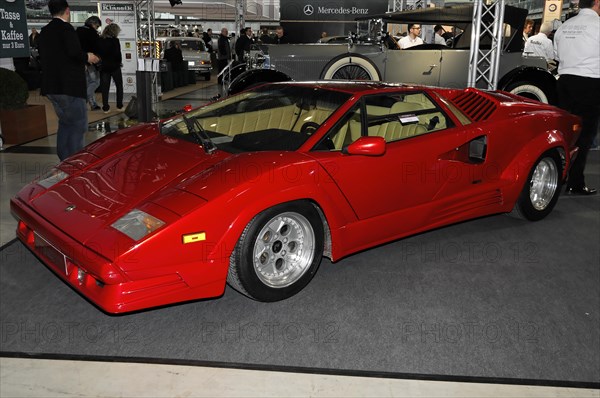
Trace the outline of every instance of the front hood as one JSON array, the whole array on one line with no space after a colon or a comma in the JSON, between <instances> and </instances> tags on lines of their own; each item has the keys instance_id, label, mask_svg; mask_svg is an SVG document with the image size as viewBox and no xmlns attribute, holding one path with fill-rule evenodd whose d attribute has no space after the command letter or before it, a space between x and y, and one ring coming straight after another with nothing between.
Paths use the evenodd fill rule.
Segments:
<instances>
[{"instance_id":1,"label":"front hood","mask_svg":"<svg viewBox=\"0 0 600 398\"><path fill-rule=\"evenodd\" d=\"M166 193L183 180L204 170L219 162L231 155L221 152L207 155L198 145L168 137L157 136L125 150L107 157L78 172L31 200L30 205L52 223L77 240L83 243L126 213L149 200L156 193Z\"/></svg>"}]
</instances>

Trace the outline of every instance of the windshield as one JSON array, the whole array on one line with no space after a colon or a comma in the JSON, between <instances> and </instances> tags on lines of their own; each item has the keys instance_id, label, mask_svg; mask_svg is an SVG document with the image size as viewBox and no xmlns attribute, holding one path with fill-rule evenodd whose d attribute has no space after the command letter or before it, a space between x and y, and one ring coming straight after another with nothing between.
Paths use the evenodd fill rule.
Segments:
<instances>
[{"instance_id":1,"label":"windshield","mask_svg":"<svg viewBox=\"0 0 600 398\"><path fill-rule=\"evenodd\" d=\"M287 151L297 150L323 122L327 120L337 109L349 99L350 94L319 88L291 85L268 85L233 96L190 112L186 114L187 124L182 116L167 120L161 127L162 134L198 143L197 131L188 131L189 120L193 120L198 129L208 136L217 149L233 153L274 150Z\"/></svg>"},{"instance_id":2,"label":"windshield","mask_svg":"<svg viewBox=\"0 0 600 398\"><path fill-rule=\"evenodd\" d=\"M201 40L194 40L182 39L181 43L181 47L182 51L188 50L189 51L206 51L205 43Z\"/></svg>"}]
</instances>

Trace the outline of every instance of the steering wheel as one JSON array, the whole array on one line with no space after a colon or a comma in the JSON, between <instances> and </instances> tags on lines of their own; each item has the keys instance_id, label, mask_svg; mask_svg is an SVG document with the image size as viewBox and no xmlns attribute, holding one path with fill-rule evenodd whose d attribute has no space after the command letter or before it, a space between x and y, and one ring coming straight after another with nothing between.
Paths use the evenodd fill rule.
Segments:
<instances>
[{"instance_id":1,"label":"steering wheel","mask_svg":"<svg viewBox=\"0 0 600 398\"><path fill-rule=\"evenodd\" d=\"M315 122L309 121L303 124L300 130L300 132L305 134L308 135L312 135L320 126L321 125Z\"/></svg>"}]
</instances>

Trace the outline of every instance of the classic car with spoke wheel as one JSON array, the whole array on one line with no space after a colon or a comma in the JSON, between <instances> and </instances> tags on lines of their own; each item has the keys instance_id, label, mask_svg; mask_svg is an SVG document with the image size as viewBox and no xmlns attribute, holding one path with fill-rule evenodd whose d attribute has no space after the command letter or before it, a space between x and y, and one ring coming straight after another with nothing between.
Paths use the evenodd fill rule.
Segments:
<instances>
[{"instance_id":1,"label":"classic car with spoke wheel","mask_svg":"<svg viewBox=\"0 0 600 398\"><path fill-rule=\"evenodd\" d=\"M557 108L500 91L489 92L476 89L445 89L374 82L319 81L308 83L276 83L261 86L158 122L139 125L105 136L59 164L55 169L23 188L11 201L11 209L18 222L17 237L59 277L106 312L119 313L222 295L227 283L242 294L259 301L280 301L299 293L315 275L324 256L336 261L353 253L417 233L474 218L500 213L509 213L528 220L540 220L552 212L575 153L580 119Z\"/></svg>"},{"instance_id":2,"label":"classic car with spoke wheel","mask_svg":"<svg viewBox=\"0 0 600 398\"><path fill-rule=\"evenodd\" d=\"M471 37L473 31L473 3L389 13L361 18L357 23L357 33L350 36L345 44L300 44L264 45L251 52L246 73L232 74L230 81L225 78L225 92L236 93L260 83L295 80L300 81L323 79L352 80L368 80L428 85L455 88L467 87L470 57ZM543 58L524 55L522 51L522 29L528 10L506 5L504 15L504 37L502 51L499 60L498 89L546 103L556 104L556 78L549 72L547 61ZM436 44L424 44L400 51L397 43L385 30L389 24L396 24L419 23L432 26L438 24L452 26L455 32L462 32L449 39L447 46ZM480 46L481 50L490 48L490 37L482 33ZM481 88L485 88L483 79L478 82ZM485 70L485 65L480 65L481 70Z\"/></svg>"}]
</instances>

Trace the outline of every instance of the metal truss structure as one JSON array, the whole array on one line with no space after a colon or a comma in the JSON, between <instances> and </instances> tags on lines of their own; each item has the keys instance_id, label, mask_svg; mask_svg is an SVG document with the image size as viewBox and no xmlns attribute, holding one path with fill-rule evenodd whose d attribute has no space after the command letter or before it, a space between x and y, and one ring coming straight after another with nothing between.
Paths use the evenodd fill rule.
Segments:
<instances>
[{"instance_id":1,"label":"metal truss structure","mask_svg":"<svg viewBox=\"0 0 600 398\"><path fill-rule=\"evenodd\" d=\"M391 11L396 12L401 11L412 10L420 8L426 8L427 6L428 0L390 0L392 4L387 4L389 9L391 5Z\"/></svg>"},{"instance_id":2,"label":"metal truss structure","mask_svg":"<svg viewBox=\"0 0 600 398\"><path fill-rule=\"evenodd\" d=\"M156 39L155 16L154 0L137 0L134 2L136 19L137 51L138 60L151 58L157 59L156 48ZM158 73L151 70L145 68L136 72L138 99L138 118L142 121L149 121L154 111L159 100L159 88ZM150 65L153 65L151 60ZM146 95L139 95L143 93Z\"/></svg>"},{"instance_id":3,"label":"metal truss structure","mask_svg":"<svg viewBox=\"0 0 600 398\"><path fill-rule=\"evenodd\" d=\"M236 30L236 37L239 37L240 32L245 26L245 17L247 10L247 0L235 0L235 6L236 12L235 16Z\"/></svg>"},{"instance_id":4,"label":"metal truss structure","mask_svg":"<svg viewBox=\"0 0 600 398\"><path fill-rule=\"evenodd\" d=\"M156 38L155 21L155 17L154 0L136 0L135 3L136 24L137 34L137 41L144 42L154 43ZM140 58L144 57L142 46L138 46L138 57Z\"/></svg>"},{"instance_id":5,"label":"metal truss structure","mask_svg":"<svg viewBox=\"0 0 600 398\"><path fill-rule=\"evenodd\" d=\"M476 0L474 3L473 20L473 30L471 38L468 86L475 87L481 81L485 83L485 88L492 90L497 89L498 79L499 58L502 52L503 21L504 21L505 0L489 0L484 4L482 0ZM485 37L491 38L491 45L489 49L481 50L480 45L481 39Z\"/></svg>"}]
</instances>

